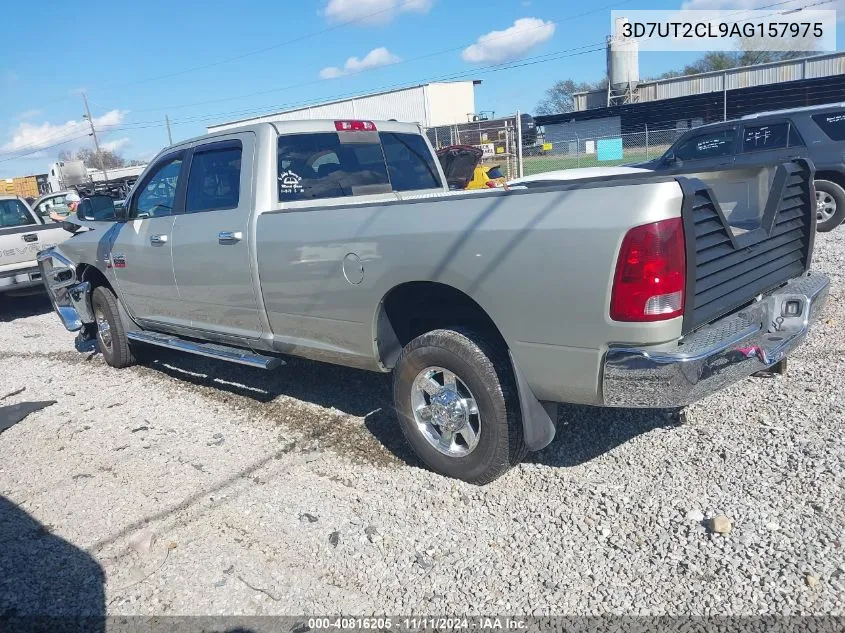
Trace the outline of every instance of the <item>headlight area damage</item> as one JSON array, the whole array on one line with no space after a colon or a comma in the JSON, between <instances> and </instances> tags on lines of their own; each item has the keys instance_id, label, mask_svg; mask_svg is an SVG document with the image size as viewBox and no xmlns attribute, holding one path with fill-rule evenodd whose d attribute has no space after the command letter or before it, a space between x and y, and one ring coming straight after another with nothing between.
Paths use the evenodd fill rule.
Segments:
<instances>
[{"instance_id":1,"label":"headlight area damage","mask_svg":"<svg viewBox=\"0 0 845 633\"><path fill-rule=\"evenodd\" d=\"M68 331L79 333L75 341L77 351L92 351L96 346L96 338L89 332L96 326L91 301L91 284L86 281L78 281L75 265L55 248L50 248L38 254L37 259L46 290L55 310Z\"/></svg>"}]
</instances>

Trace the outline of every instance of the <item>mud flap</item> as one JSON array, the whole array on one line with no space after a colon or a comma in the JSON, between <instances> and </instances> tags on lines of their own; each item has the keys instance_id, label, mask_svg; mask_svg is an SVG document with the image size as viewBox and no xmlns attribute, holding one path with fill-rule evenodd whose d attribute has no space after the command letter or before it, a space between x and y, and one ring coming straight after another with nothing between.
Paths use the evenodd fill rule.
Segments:
<instances>
[{"instance_id":1,"label":"mud flap","mask_svg":"<svg viewBox=\"0 0 845 633\"><path fill-rule=\"evenodd\" d=\"M529 450L538 451L550 444L554 438L556 430L555 425L547 410L536 397L528 384L523 377L512 354L508 351L516 380L523 424L524 441Z\"/></svg>"}]
</instances>

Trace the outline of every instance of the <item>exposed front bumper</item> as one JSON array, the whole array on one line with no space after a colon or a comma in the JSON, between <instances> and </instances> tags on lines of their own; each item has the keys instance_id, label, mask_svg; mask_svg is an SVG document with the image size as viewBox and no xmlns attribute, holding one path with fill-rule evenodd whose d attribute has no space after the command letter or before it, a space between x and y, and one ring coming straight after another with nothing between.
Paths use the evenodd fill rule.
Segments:
<instances>
[{"instance_id":1,"label":"exposed front bumper","mask_svg":"<svg viewBox=\"0 0 845 633\"><path fill-rule=\"evenodd\" d=\"M606 353L603 365L603 401L606 406L656 408L686 406L756 372L768 368L782 360L803 341L828 296L829 280L824 274L811 273L793 280L770 295L697 331L673 345L649 347L611 346ZM800 307L800 314L785 316L796 304Z\"/></svg>"},{"instance_id":2,"label":"exposed front bumper","mask_svg":"<svg viewBox=\"0 0 845 633\"><path fill-rule=\"evenodd\" d=\"M0 273L0 292L17 290L21 290L32 287L38 286L42 284L42 274L37 266L9 272Z\"/></svg>"},{"instance_id":3,"label":"exposed front bumper","mask_svg":"<svg viewBox=\"0 0 845 633\"><path fill-rule=\"evenodd\" d=\"M52 248L39 253L38 258L39 269L43 278L46 289L55 310L68 331L78 331L86 324L95 322L91 302L91 287L88 281L78 282L74 264Z\"/></svg>"}]
</instances>

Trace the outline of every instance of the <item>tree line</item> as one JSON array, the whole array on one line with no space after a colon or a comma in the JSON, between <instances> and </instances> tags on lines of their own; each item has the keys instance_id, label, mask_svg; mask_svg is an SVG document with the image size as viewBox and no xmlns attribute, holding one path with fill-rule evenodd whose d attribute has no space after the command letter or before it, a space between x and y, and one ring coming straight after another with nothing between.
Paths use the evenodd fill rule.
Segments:
<instances>
[{"instance_id":1,"label":"tree line","mask_svg":"<svg viewBox=\"0 0 845 633\"><path fill-rule=\"evenodd\" d=\"M114 151L106 149L102 149L98 152L89 148L79 148L75 152L67 150L60 152L58 156L59 160L66 162L77 160L81 160L87 168L101 169L103 166L107 170L140 165L144 165L145 161L134 159L126 159L118 153Z\"/></svg>"}]
</instances>

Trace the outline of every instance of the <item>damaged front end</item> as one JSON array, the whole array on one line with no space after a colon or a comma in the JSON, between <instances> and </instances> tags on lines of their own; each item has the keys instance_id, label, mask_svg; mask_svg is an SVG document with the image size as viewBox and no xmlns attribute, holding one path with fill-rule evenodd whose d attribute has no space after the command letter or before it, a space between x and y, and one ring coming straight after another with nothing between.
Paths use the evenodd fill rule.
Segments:
<instances>
[{"instance_id":1,"label":"damaged front end","mask_svg":"<svg viewBox=\"0 0 845 633\"><path fill-rule=\"evenodd\" d=\"M78 280L75 265L55 248L49 248L39 253L37 257L38 264L47 293L55 310L66 329L72 332L79 332L75 342L78 351L91 351L96 344L95 329L95 319L91 299L92 288L90 282Z\"/></svg>"}]
</instances>

